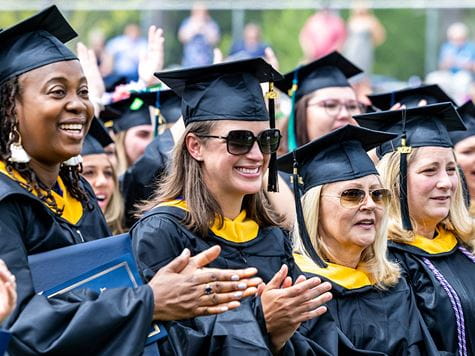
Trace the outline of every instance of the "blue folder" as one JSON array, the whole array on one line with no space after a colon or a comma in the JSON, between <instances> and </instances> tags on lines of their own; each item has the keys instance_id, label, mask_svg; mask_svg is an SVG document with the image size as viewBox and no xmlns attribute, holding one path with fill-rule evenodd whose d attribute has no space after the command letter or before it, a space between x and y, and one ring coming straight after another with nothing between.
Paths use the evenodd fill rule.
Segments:
<instances>
[{"instance_id":1,"label":"blue folder","mask_svg":"<svg viewBox=\"0 0 475 356\"><path fill-rule=\"evenodd\" d=\"M109 288L137 287L143 284L135 261L132 254L130 237L127 233L115 236L109 237L28 256L29 264L35 291L48 297L48 298L77 289L86 288L99 292ZM166 329L157 323L153 323L150 333L146 341L146 346L167 337Z\"/></svg>"}]
</instances>

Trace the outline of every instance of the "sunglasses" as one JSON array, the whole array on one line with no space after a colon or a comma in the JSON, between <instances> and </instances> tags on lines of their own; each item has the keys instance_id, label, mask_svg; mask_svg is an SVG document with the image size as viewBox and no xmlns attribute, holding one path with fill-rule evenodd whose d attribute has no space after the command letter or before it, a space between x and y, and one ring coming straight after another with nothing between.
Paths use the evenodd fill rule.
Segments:
<instances>
[{"instance_id":1,"label":"sunglasses","mask_svg":"<svg viewBox=\"0 0 475 356\"><path fill-rule=\"evenodd\" d=\"M340 206L347 208L354 208L359 206L365 201L366 195L366 191L361 189L354 188L345 190L338 196L328 195L323 195L321 196L336 197L340 199ZM390 201L391 197L391 192L387 189L376 189L374 190L370 190L369 194L374 203L379 207L382 208L388 205Z\"/></svg>"},{"instance_id":2,"label":"sunglasses","mask_svg":"<svg viewBox=\"0 0 475 356\"><path fill-rule=\"evenodd\" d=\"M198 137L205 138L212 138L221 139L226 141L228 154L237 155L242 155L250 152L256 140L260 149L263 154L271 154L276 152L279 147L281 138L280 129L268 129L261 132L255 137L254 133L248 130L230 130L227 136L198 135Z\"/></svg>"}]
</instances>

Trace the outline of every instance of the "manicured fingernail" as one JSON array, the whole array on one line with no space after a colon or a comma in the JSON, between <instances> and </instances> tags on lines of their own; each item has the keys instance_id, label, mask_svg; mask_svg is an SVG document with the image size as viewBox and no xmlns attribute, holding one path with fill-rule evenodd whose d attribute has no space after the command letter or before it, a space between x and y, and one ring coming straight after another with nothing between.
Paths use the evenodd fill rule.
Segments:
<instances>
[{"instance_id":1,"label":"manicured fingernail","mask_svg":"<svg viewBox=\"0 0 475 356\"><path fill-rule=\"evenodd\" d=\"M239 275L235 275L237 274L233 275L232 274L231 279L233 281L238 281L240 279Z\"/></svg>"},{"instance_id":2,"label":"manicured fingernail","mask_svg":"<svg viewBox=\"0 0 475 356\"><path fill-rule=\"evenodd\" d=\"M241 298L243 294L243 292L235 292L234 295L235 298Z\"/></svg>"},{"instance_id":3,"label":"manicured fingernail","mask_svg":"<svg viewBox=\"0 0 475 356\"><path fill-rule=\"evenodd\" d=\"M238 285L238 289L245 289L247 288L247 284L245 283L239 283Z\"/></svg>"},{"instance_id":4,"label":"manicured fingernail","mask_svg":"<svg viewBox=\"0 0 475 356\"><path fill-rule=\"evenodd\" d=\"M190 250L187 248L186 248L182 251L181 256L186 257L184 256L189 256L190 254Z\"/></svg>"}]
</instances>

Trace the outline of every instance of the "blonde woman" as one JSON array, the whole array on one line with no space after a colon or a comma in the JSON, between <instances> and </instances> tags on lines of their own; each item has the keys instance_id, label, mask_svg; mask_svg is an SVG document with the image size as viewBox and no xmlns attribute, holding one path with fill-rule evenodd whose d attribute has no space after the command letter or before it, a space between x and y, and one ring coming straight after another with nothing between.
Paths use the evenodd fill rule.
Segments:
<instances>
[{"instance_id":1,"label":"blonde woman","mask_svg":"<svg viewBox=\"0 0 475 356\"><path fill-rule=\"evenodd\" d=\"M124 225L124 204L119 189L118 179L114 168L105 151L105 147L113 142L106 130L96 119L93 119L89 132L85 139L81 153L83 160L82 176L86 179L93 189L98 204L106 220L107 224L113 235L116 235L125 232Z\"/></svg>"},{"instance_id":2,"label":"blonde woman","mask_svg":"<svg viewBox=\"0 0 475 356\"><path fill-rule=\"evenodd\" d=\"M383 187L375 167L365 151L396 136L348 125L318 139L279 159L279 167L290 172L297 163L303 182L303 201L296 201L298 218L294 235L294 257L297 264L308 277L315 276L332 283L333 298L326 306L343 332L356 347L392 355L433 354L435 350L431 339L417 310L413 294L397 265L387 259L386 220L386 207L390 200L390 192ZM300 199L298 191L295 199Z\"/></svg>"},{"instance_id":3,"label":"blonde woman","mask_svg":"<svg viewBox=\"0 0 475 356\"><path fill-rule=\"evenodd\" d=\"M475 351L475 301L472 296L475 288L474 224L466 208L454 153L448 131L463 130L464 126L452 103L444 103L410 109L364 115L357 118L361 125L401 133L400 137L387 144L380 145L379 150L383 157L378 166L383 183L392 190L393 198L389 210L389 250L392 256L402 267L416 296L417 305L439 350L457 355L473 355Z\"/></svg>"}]
</instances>

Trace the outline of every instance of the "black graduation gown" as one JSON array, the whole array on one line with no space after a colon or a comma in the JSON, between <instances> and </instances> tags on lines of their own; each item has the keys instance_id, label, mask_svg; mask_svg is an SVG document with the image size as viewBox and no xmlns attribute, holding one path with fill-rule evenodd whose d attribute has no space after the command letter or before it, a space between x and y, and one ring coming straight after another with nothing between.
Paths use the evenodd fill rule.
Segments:
<instances>
[{"instance_id":1,"label":"black graduation gown","mask_svg":"<svg viewBox=\"0 0 475 356\"><path fill-rule=\"evenodd\" d=\"M310 259L299 255L296 262L308 277L319 276L322 280L329 281L332 285L333 298L327 305L328 309L342 331L356 347L383 352L389 355L435 355L439 354L423 320L416 306L414 296L405 278L400 278L396 285L385 290L380 290L373 286L363 273L349 268L333 264L326 269L320 268L312 263Z\"/></svg>"},{"instance_id":2,"label":"black graduation gown","mask_svg":"<svg viewBox=\"0 0 475 356\"><path fill-rule=\"evenodd\" d=\"M257 237L247 242L239 243L226 240L217 236L210 230L207 239L200 238L185 228L180 222L184 215L184 211L178 207L168 206L160 206L146 213L130 230L135 257L145 280L149 280L157 270L179 255L185 247L194 255L216 244L220 245L222 249L220 256L208 266L209 267L238 269L248 267L257 267L259 276L267 283L285 262L289 267L290 275L294 278L301 274L293 260L290 239L280 228L272 227L260 229ZM215 343L212 348L208 348L210 344L209 339L214 340L216 331L225 330L227 344L233 344L234 340L245 336L252 347L247 350L253 354L269 354L267 334L264 319L258 298L248 298L236 312L223 314L217 317L202 317L184 321L165 324L170 335L169 340L172 344L174 339L171 335L180 334L179 345L163 344L161 350L183 348L183 340L190 339L187 345L205 345L204 348L180 350L176 354L219 354L219 345ZM284 347L282 355L363 355L380 354L357 350L345 336L339 331L330 315L325 315L305 323ZM243 355L238 346L228 348L237 352L228 354ZM263 341L267 344L262 350ZM231 325L238 325L237 329ZM223 319L228 321L222 324ZM178 328L178 332L172 328Z\"/></svg>"},{"instance_id":3,"label":"black graduation gown","mask_svg":"<svg viewBox=\"0 0 475 356\"><path fill-rule=\"evenodd\" d=\"M86 290L48 299L44 296L35 294L27 260L28 255L108 236L109 232L103 216L96 202L92 211L83 208L83 216L76 224L72 224L56 215L37 198L4 174L0 172L0 255L16 278L18 299L17 307L6 321L4 325L12 335L8 350L11 355L35 355L45 353L59 355L137 355L141 353L152 320L153 304L153 292L147 285L134 289L109 289L99 295ZM93 198L92 188L82 179L82 183Z\"/></svg>"},{"instance_id":4,"label":"black graduation gown","mask_svg":"<svg viewBox=\"0 0 475 356\"><path fill-rule=\"evenodd\" d=\"M154 183L164 172L171 152L174 146L174 141L170 129L167 129L150 143L146 148L142 157L137 160L124 174L121 180L121 191L124 199L125 209L125 224L129 229L137 220L134 215L134 205L140 201L148 199L153 195L155 188Z\"/></svg>"},{"instance_id":5,"label":"black graduation gown","mask_svg":"<svg viewBox=\"0 0 475 356\"><path fill-rule=\"evenodd\" d=\"M417 305L439 350L456 354L465 354L460 352L456 315L448 294L435 273L440 274L456 294L460 302L464 320L463 326L465 337L466 355L475 355L475 300L474 296L475 286L475 263L460 250L461 245L454 239L454 243L436 251L430 252L425 249L406 244L389 241L390 256L401 265L406 272L408 281L415 294ZM437 272L430 268L428 261Z\"/></svg>"}]
</instances>

